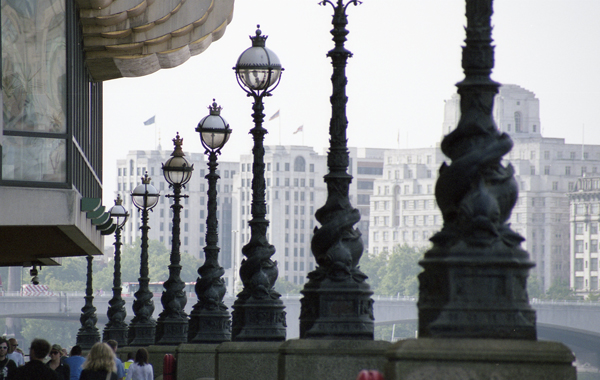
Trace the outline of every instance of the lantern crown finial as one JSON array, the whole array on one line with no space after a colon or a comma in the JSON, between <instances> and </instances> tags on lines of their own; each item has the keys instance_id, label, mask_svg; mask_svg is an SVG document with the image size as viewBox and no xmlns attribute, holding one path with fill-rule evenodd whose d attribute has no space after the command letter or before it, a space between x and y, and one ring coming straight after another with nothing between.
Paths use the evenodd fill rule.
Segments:
<instances>
[{"instance_id":1,"label":"lantern crown finial","mask_svg":"<svg viewBox=\"0 0 600 380\"><path fill-rule=\"evenodd\" d=\"M150 184L151 182L151 177L148 176L148 172L146 170L144 177L141 178L142 182L142 184Z\"/></svg>"},{"instance_id":2,"label":"lantern crown finial","mask_svg":"<svg viewBox=\"0 0 600 380\"><path fill-rule=\"evenodd\" d=\"M120 194L117 194L117 199L115 199L115 205L122 205L123 203L123 199L122 199Z\"/></svg>"},{"instance_id":3,"label":"lantern crown finial","mask_svg":"<svg viewBox=\"0 0 600 380\"><path fill-rule=\"evenodd\" d=\"M254 36L249 36L252 41L252 47L265 47L266 41L267 37L269 36L262 35L262 31L260 29L260 25L257 25L256 35Z\"/></svg>"},{"instance_id":4,"label":"lantern crown finial","mask_svg":"<svg viewBox=\"0 0 600 380\"><path fill-rule=\"evenodd\" d=\"M186 155L183 153L182 146L183 140L180 136L178 132L177 133L176 137L172 140L174 144L175 148L171 156L176 157L182 157Z\"/></svg>"},{"instance_id":5,"label":"lantern crown finial","mask_svg":"<svg viewBox=\"0 0 600 380\"><path fill-rule=\"evenodd\" d=\"M217 104L214 98L213 97L213 102L211 106L208 107L210 111L210 115L214 115L219 116L222 109L222 107Z\"/></svg>"}]
</instances>

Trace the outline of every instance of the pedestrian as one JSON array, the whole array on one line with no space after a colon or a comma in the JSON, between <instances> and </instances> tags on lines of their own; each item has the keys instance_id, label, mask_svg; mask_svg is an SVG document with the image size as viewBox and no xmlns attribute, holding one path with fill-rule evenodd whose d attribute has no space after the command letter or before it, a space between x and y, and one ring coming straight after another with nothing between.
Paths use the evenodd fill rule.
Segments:
<instances>
[{"instance_id":1,"label":"pedestrian","mask_svg":"<svg viewBox=\"0 0 600 380\"><path fill-rule=\"evenodd\" d=\"M17 367L22 367L25 363L24 359L24 355L16 351L18 347L18 343L17 339L13 338L9 338L9 347L8 358L13 360L17 365Z\"/></svg>"},{"instance_id":2,"label":"pedestrian","mask_svg":"<svg viewBox=\"0 0 600 380\"><path fill-rule=\"evenodd\" d=\"M15 362L7 357L8 350L9 344L7 340L3 337L0 337L0 380L5 380L12 377L17 368Z\"/></svg>"},{"instance_id":3,"label":"pedestrian","mask_svg":"<svg viewBox=\"0 0 600 380\"><path fill-rule=\"evenodd\" d=\"M127 353L127 358L126 362L122 363L124 364L125 371L127 375L128 369L130 366L134 361L134 356L135 356L134 352L131 351Z\"/></svg>"},{"instance_id":4,"label":"pedestrian","mask_svg":"<svg viewBox=\"0 0 600 380\"><path fill-rule=\"evenodd\" d=\"M21 380L60 380L59 375L54 371L46 366L43 361L49 353L51 346L46 340L36 338L31 342L30 351L30 361L23 366L16 369L14 377L11 374L10 378Z\"/></svg>"},{"instance_id":5,"label":"pedestrian","mask_svg":"<svg viewBox=\"0 0 600 380\"><path fill-rule=\"evenodd\" d=\"M81 372L79 380L117 380L116 367L114 359L114 353L110 346L105 343L99 342L93 345L83 365L83 369Z\"/></svg>"},{"instance_id":6,"label":"pedestrian","mask_svg":"<svg viewBox=\"0 0 600 380\"><path fill-rule=\"evenodd\" d=\"M57 372L62 380L70 380L70 368L68 364L66 364L61 360L62 356L62 348L59 344L55 344L51 347L50 354L50 360L46 364L49 368Z\"/></svg>"},{"instance_id":7,"label":"pedestrian","mask_svg":"<svg viewBox=\"0 0 600 380\"><path fill-rule=\"evenodd\" d=\"M115 358L116 371L118 380L120 380L124 379L125 375L125 371L123 363L118 357L116 354L117 352L118 346L118 342L114 340L111 339L106 342L111 348L113 351Z\"/></svg>"},{"instance_id":8,"label":"pedestrian","mask_svg":"<svg viewBox=\"0 0 600 380\"><path fill-rule=\"evenodd\" d=\"M126 380L154 380L153 369L152 365L148 363L148 351L144 348L139 348L136 353L134 363L130 365L127 374Z\"/></svg>"},{"instance_id":9,"label":"pedestrian","mask_svg":"<svg viewBox=\"0 0 600 380\"><path fill-rule=\"evenodd\" d=\"M70 369L70 380L79 380L80 375L82 370L82 366L86 359L82 355L82 349L80 345L76 345L71 348L70 356L64 359L64 362L69 365Z\"/></svg>"}]
</instances>

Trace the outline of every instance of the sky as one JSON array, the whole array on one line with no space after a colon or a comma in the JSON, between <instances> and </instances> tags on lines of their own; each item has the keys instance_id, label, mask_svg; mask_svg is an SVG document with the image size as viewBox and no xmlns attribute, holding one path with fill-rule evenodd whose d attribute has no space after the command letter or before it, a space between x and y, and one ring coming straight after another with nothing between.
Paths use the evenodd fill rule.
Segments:
<instances>
[{"instance_id":1,"label":"sky","mask_svg":"<svg viewBox=\"0 0 600 380\"><path fill-rule=\"evenodd\" d=\"M316 0L236 0L233 18L222 38L212 43L206 51L177 67L138 78L123 78L104 82L104 205L112 206L116 187L116 160L125 157L128 151L155 149L159 139L164 150L172 150L172 140L178 131L184 139L184 152L203 152L196 126L207 113L213 98L223 107L221 113L234 131L219 160L236 161L241 154L250 154L253 144L249 130L253 127L252 101L237 83L233 69L240 54L251 46L250 35L254 35L257 24L267 38L266 46L277 54L285 70L278 87L265 100L265 145L310 145L320 154L328 147L332 66L325 53L334 47L330 38L332 6L323 6ZM465 78L461 66L461 48L464 44L465 0L363 0L362 4L348 7L347 48L354 54L347 63L348 146L379 148L430 147L441 141L444 103L456 90L455 84ZM540 102L542 136L565 138L567 143L600 144L600 0L495 0L492 20L496 62L491 78L498 82L518 85L535 93ZM156 115L156 125L144 126L143 122ZM281 117L267 121L279 109ZM294 133L302 125L303 133Z\"/></svg>"}]
</instances>

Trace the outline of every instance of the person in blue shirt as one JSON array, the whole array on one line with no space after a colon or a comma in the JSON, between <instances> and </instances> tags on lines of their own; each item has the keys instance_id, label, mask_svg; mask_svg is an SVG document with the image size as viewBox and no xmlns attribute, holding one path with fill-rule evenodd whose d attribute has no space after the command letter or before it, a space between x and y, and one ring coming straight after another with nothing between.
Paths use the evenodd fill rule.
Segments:
<instances>
[{"instance_id":1,"label":"person in blue shirt","mask_svg":"<svg viewBox=\"0 0 600 380\"><path fill-rule=\"evenodd\" d=\"M123 363L117 356L116 354L118 346L118 343L114 340L111 339L106 342L112 349L115 355L115 362L117 370L117 376L118 380L123 380L125 376L125 371Z\"/></svg>"},{"instance_id":2,"label":"person in blue shirt","mask_svg":"<svg viewBox=\"0 0 600 380\"><path fill-rule=\"evenodd\" d=\"M86 359L82 355L82 349L80 345L76 345L72 347L70 352L70 356L63 359L64 362L69 365L70 369L70 380L79 380L80 375L82 370L82 366Z\"/></svg>"}]
</instances>

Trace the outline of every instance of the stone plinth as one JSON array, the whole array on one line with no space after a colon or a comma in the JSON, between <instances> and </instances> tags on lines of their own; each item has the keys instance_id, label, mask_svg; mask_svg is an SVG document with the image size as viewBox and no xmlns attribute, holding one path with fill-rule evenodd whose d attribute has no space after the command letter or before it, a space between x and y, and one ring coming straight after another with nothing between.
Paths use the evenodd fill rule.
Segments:
<instances>
[{"instance_id":1,"label":"stone plinth","mask_svg":"<svg viewBox=\"0 0 600 380\"><path fill-rule=\"evenodd\" d=\"M299 340L289 340L282 344L279 350L280 355L278 380L300 380L313 379L344 380L355 379L361 369L376 369L383 372L387 361L385 354L392 344L384 341L331 340L315 340L301 339Z\"/></svg>"},{"instance_id":2,"label":"stone plinth","mask_svg":"<svg viewBox=\"0 0 600 380\"><path fill-rule=\"evenodd\" d=\"M216 347L217 356L215 372L215 379L220 380L277 380L279 348L283 342L226 342Z\"/></svg>"},{"instance_id":3,"label":"stone plinth","mask_svg":"<svg viewBox=\"0 0 600 380\"><path fill-rule=\"evenodd\" d=\"M385 372L385 380L419 380L423 379L434 380L490 380L518 379L539 380L565 380L576 379L576 369L572 364L575 358L569 349L561 343L545 341L525 340L463 339L438 339L423 338L399 341L386 352L388 361Z\"/></svg>"},{"instance_id":4,"label":"stone plinth","mask_svg":"<svg viewBox=\"0 0 600 380\"><path fill-rule=\"evenodd\" d=\"M177 347L177 379L182 380L191 380L201 378L215 378L215 371L216 349L219 344L182 344Z\"/></svg>"}]
</instances>

